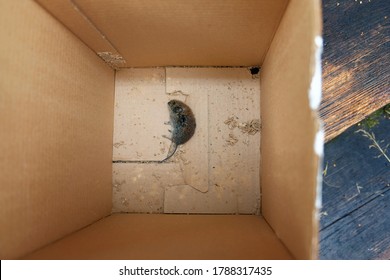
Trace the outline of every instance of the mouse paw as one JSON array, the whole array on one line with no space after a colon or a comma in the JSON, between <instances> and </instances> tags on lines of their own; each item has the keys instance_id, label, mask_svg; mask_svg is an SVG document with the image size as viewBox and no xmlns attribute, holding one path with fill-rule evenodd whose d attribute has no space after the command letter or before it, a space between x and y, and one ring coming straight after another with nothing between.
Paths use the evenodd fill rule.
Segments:
<instances>
[{"instance_id":1,"label":"mouse paw","mask_svg":"<svg viewBox=\"0 0 390 280\"><path fill-rule=\"evenodd\" d=\"M168 136L164 135L162 135L162 137L170 140L171 142L172 140L172 138Z\"/></svg>"},{"instance_id":2,"label":"mouse paw","mask_svg":"<svg viewBox=\"0 0 390 280\"><path fill-rule=\"evenodd\" d=\"M171 122L169 121L164 122L165 125L171 125Z\"/></svg>"}]
</instances>

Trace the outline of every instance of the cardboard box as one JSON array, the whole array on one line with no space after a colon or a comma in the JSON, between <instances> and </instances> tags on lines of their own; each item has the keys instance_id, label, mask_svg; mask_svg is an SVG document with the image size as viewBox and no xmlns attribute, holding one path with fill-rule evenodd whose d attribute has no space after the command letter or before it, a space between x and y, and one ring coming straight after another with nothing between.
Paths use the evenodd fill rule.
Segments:
<instances>
[{"instance_id":1,"label":"cardboard box","mask_svg":"<svg viewBox=\"0 0 390 280\"><path fill-rule=\"evenodd\" d=\"M1 0L0 19L0 125L1 129L0 184L0 258L5 259L19 258L34 259L309 259L317 258L320 197L320 159L322 155L322 133L316 110L320 102L321 82L321 13L319 0L284 0L264 1L244 0L144 1L61 0L13 1ZM169 184L151 205L141 199L140 212L152 212L156 214L139 214L122 212L137 212L134 202L126 201L132 194L118 194L117 169L112 163L114 149L114 159L124 155L116 150L122 143L112 139L123 133L134 140L135 131L120 130L120 90L130 91L133 84L138 83L152 91L163 86L162 94L156 96L165 102L166 93L188 94L199 125L196 135L183 147L190 156L190 167L178 170L177 160L167 164L127 165L124 174L131 179L146 176L146 185L152 186L152 178L137 167L170 175L163 180L157 176L155 182ZM248 108L246 117L261 116L261 137L248 139L250 149L245 148L244 138L238 138L234 153L223 145L232 141L217 132L229 133L228 129L214 130L219 124L222 128L231 100L237 100L237 108ZM232 189L222 195L217 193L219 178L230 173L234 177L233 190L242 192L231 197ZM161 132L148 133L136 144L153 158L160 158L164 153L154 153L149 147L157 148L147 137ZM153 103L143 102L142 96L149 98L148 92L142 92L133 99L125 99L136 112L135 99L143 112L150 110ZM234 82L246 84L229 96L226 87ZM187 192L186 203L179 203L187 182L197 190ZM251 102L242 101L249 91L246 85L261 93L251 96ZM174 182L176 174L184 174L186 184ZM250 66L261 66L260 75L250 73ZM217 201L223 195L228 207ZM216 158L226 153L226 158L221 162ZM240 166L233 169L232 158ZM131 210L119 206L131 204ZM131 183L127 183L127 188L136 187ZM189 215L165 213L194 213ZM144 195L151 195L148 188Z\"/></svg>"}]
</instances>

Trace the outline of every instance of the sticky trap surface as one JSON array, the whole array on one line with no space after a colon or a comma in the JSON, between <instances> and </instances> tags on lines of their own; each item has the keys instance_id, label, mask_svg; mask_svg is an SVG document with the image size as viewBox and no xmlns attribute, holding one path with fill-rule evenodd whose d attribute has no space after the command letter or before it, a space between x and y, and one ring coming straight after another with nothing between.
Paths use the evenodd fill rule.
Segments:
<instances>
[{"instance_id":1,"label":"sticky trap surface","mask_svg":"<svg viewBox=\"0 0 390 280\"><path fill-rule=\"evenodd\" d=\"M180 146L173 157L163 163L146 163L138 162L113 164L113 212L162 213L229 213L258 214L260 207L260 184L259 180L261 123L260 118L260 82L257 75L252 75L247 68L173 68L124 69L116 73L113 160L127 160L132 161L161 160L166 158L171 142L162 135L170 136L171 126L163 123L169 121L168 100L177 99L186 103L193 110L196 120L196 130L194 136L186 143Z\"/></svg>"}]
</instances>

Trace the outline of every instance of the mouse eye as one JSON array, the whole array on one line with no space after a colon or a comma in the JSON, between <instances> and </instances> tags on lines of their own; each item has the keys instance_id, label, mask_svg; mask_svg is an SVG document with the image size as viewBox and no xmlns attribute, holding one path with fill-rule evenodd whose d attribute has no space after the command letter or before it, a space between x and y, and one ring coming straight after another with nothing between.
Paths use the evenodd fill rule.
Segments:
<instances>
[{"instance_id":1,"label":"mouse eye","mask_svg":"<svg viewBox=\"0 0 390 280\"><path fill-rule=\"evenodd\" d=\"M174 106L172 110L173 110L174 113L181 113L183 110L184 109L179 106Z\"/></svg>"}]
</instances>

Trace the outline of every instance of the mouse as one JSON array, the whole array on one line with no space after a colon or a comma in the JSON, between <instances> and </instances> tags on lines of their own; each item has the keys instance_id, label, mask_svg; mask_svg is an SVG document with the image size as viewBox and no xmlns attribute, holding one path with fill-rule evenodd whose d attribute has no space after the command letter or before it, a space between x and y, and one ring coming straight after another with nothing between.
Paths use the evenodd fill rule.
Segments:
<instances>
[{"instance_id":1,"label":"mouse","mask_svg":"<svg viewBox=\"0 0 390 280\"><path fill-rule=\"evenodd\" d=\"M124 160L118 160L112 162L114 163L162 163L166 161L174 155L177 150L178 146L183 144L190 140L194 134L196 127L196 123L195 118L193 112L189 106L183 102L179 100L173 99L167 103L168 106L170 119L168 123L172 126L171 137L169 137L164 135L162 136L172 141L167 155L163 160L134 161Z\"/></svg>"}]
</instances>

